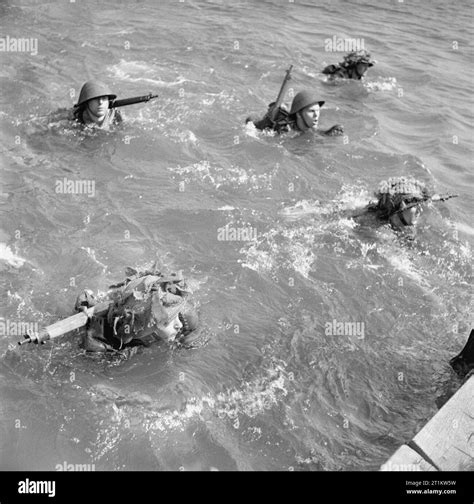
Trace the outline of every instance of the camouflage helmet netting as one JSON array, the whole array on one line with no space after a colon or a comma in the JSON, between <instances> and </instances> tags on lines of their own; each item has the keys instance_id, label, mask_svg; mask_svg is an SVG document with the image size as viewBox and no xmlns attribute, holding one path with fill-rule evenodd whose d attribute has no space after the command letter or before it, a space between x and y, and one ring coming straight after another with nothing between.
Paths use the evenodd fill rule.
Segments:
<instances>
[{"instance_id":1,"label":"camouflage helmet netting","mask_svg":"<svg viewBox=\"0 0 474 504\"><path fill-rule=\"evenodd\" d=\"M374 193L378 200L378 209L382 211L388 216L399 210L403 201L407 204L418 201L423 202L430 196L425 184L413 178L400 177L396 177L380 182L378 190Z\"/></svg>"},{"instance_id":2,"label":"camouflage helmet netting","mask_svg":"<svg viewBox=\"0 0 474 504\"><path fill-rule=\"evenodd\" d=\"M362 50L352 52L344 56L344 61L339 65L346 68L355 65L359 63L365 63L371 66L375 64L375 60L372 60L370 55L367 51L362 49Z\"/></svg>"},{"instance_id":3,"label":"camouflage helmet netting","mask_svg":"<svg viewBox=\"0 0 474 504\"><path fill-rule=\"evenodd\" d=\"M164 327L183 310L186 303L187 292L185 288L185 283L181 276L175 275L148 275L139 273L131 278L127 278L125 285L110 293L114 303L109 310L108 321L113 328L114 336L119 338L125 344L157 327Z\"/></svg>"}]
</instances>

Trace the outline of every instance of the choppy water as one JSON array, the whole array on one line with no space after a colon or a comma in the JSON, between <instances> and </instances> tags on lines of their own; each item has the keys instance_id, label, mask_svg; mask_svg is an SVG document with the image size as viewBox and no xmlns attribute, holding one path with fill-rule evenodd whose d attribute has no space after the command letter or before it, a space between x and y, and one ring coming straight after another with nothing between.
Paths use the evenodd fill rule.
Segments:
<instances>
[{"instance_id":1,"label":"choppy water","mask_svg":"<svg viewBox=\"0 0 474 504\"><path fill-rule=\"evenodd\" d=\"M96 469L225 470L375 470L436 411L437 403L458 384L446 362L462 348L468 333L473 232L472 223L472 29L469 25L470 4L414 1L231 2L187 0L183 2L3 2L0 7L2 35L38 38L38 55L1 52L2 227L0 233L2 299L0 315L7 320L48 324L70 314L78 291L85 287L101 292L122 277L125 266L146 266L157 258L170 269L182 269L193 284L210 342L193 351L153 346L126 363L83 356L73 336L42 347L12 349L18 338L10 333L0 338L1 469L55 469L56 464L94 464ZM367 202L379 180L411 173L437 190L459 193L460 197L425 211L414 241L368 222L356 225L347 212ZM294 63L294 89L315 88L326 102L321 115L322 128L342 123L348 139L303 137L291 139L259 135L243 125L248 114L260 115L277 92L285 68ZM79 88L88 78L102 78L122 97L159 92L159 100L125 109L126 124L119 131L85 134L61 121L61 116L39 117L75 103ZM324 52L325 39L335 37L361 38L377 61L364 82L326 84L318 72L326 64L339 62L342 54ZM95 195L55 193L55 182L64 178L94 181ZM335 321L364 323L364 335L329 335L326 327ZM254 241L220 241L217 234L225 225L258 233Z\"/></svg>"}]
</instances>

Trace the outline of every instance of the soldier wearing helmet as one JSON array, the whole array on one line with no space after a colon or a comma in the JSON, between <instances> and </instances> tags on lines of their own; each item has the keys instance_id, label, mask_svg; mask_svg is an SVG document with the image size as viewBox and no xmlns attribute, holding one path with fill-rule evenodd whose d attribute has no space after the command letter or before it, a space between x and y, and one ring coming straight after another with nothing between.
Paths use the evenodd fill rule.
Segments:
<instances>
[{"instance_id":1,"label":"soldier wearing helmet","mask_svg":"<svg viewBox=\"0 0 474 504\"><path fill-rule=\"evenodd\" d=\"M418 218L423 211L422 204L432 198L424 183L413 178L399 177L393 177L380 183L378 189L375 193L377 201L369 205L368 211L376 212L377 217L390 223L395 228L402 228L406 226L412 226L416 225Z\"/></svg>"},{"instance_id":2,"label":"soldier wearing helmet","mask_svg":"<svg viewBox=\"0 0 474 504\"><path fill-rule=\"evenodd\" d=\"M377 62L371 59L370 54L365 50L360 50L352 52L345 56L343 61L337 65L329 65L322 70L322 73L329 76L329 79L341 78L359 80L363 77L367 70Z\"/></svg>"},{"instance_id":3,"label":"soldier wearing helmet","mask_svg":"<svg viewBox=\"0 0 474 504\"><path fill-rule=\"evenodd\" d=\"M105 318L92 317L89 321L81 346L88 352L110 352L131 353L139 346L148 346L158 340L177 343L182 346L192 347L201 336L198 329L198 316L188 299L189 292L182 276L177 273L166 275L152 271L137 272L129 267L127 280L117 285L111 286L112 290L110 296L113 301ZM83 311L95 305L96 301L91 292L86 290L78 296L75 307L76 311Z\"/></svg>"},{"instance_id":4,"label":"soldier wearing helmet","mask_svg":"<svg viewBox=\"0 0 474 504\"><path fill-rule=\"evenodd\" d=\"M387 222L396 230L407 229L412 229L417 223L419 217L423 211L424 205L428 203L443 202L458 196L457 194L434 194L430 192L424 183L414 178L413 177L392 177L387 180L382 181L375 193L376 199L371 201L362 211L351 216L354 218L359 218L371 213L382 222Z\"/></svg>"},{"instance_id":5,"label":"soldier wearing helmet","mask_svg":"<svg viewBox=\"0 0 474 504\"><path fill-rule=\"evenodd\" d=\"M115 108L109 108L110 102L116 99L117 95L113 94L106 85L96 80L92 80L85 83L82 87L77 104L74 105L74 110L73 114L75 119L80 123L89 126L94 126L103 129L107 129L112 125L121 123L123 120L119 111Z\"/></svg>"},{"instance_id":6,"label":"soldier wearing helmet","mask_svg":"<svg viewBox=\"0 0 474 504\"><path fill-rule=\"evenodd\" d=\"M282 133L292 131L300 132L313 131L318 131L320 111L325 102L320 100L312 91L303 90L297 93L292 102L290 110L281 107L274 123L270 124L266 116L261 120L254 123L257 129L272 129L278 133ZM335 125L329 129L321 132L322 134L331 136L343 134L343 126L339 125Z\"/></svg>"}]
</instances>

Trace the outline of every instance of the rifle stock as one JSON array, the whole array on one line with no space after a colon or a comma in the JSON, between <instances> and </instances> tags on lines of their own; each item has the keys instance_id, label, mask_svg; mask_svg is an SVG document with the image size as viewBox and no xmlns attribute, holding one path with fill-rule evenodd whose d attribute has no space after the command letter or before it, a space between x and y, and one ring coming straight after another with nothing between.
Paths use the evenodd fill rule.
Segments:
<instances>
[{"instance_id":1,"label":"rifle stock","mask_svg":"<svg viewBox=\"0 0 474 504\"><path fill-rule=\"evenodd\" d=\"M21 345L28 343L42 344L46 341L56 339L74 330L85 326L90 316L104 316L108 311L112 301L105 301L85 310L41 329L38 333L26 334L23 341L19 341L18 344Z\"/></svg>"},{"instance_id":2,"label":"rifle stock","mask_svg":"<svg viewBox=\"0 0 474 504\"><path fill-rule=\"evenodd\" d=\"M286 89L291 78L291 72L293 68L291 64L287 71L278 94L276 101L270 105L270 108L267 114L272 122L274 122L281 106L284 98L286 94Z\"/></svg>"}]
</instances>

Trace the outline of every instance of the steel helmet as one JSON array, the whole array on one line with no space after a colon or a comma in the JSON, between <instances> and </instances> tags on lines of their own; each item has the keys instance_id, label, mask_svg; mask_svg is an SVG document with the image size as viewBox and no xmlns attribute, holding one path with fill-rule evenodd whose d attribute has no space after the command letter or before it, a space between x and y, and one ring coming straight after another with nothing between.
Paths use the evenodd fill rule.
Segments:
<instances>
[{"instance_id":1,"label":"steel helmet","mask_svg":"<svg viewBox=\"0 0 474 504\"><path fill-rule=\"evenodd\" d=\"M318 99L312 92L308 91L299 91L295 96L292 102L290 114L294 114L304 108L318 103L321 108L325 102Z\"/></svg>"},{"instance_id":2,"label":"steel helmet","mask_svg":"<svg viewBox=\"0 0 474 504\"><path fill-rule=\"evenodd\" d=\"M110 99L113 100L118 96L110 92L109 88L103 82L92 80L87 82L82 86L78 102L74 107L78 107L84 104L88 101L102 96L106 96Z\"/></svg>"}]
</instances>

